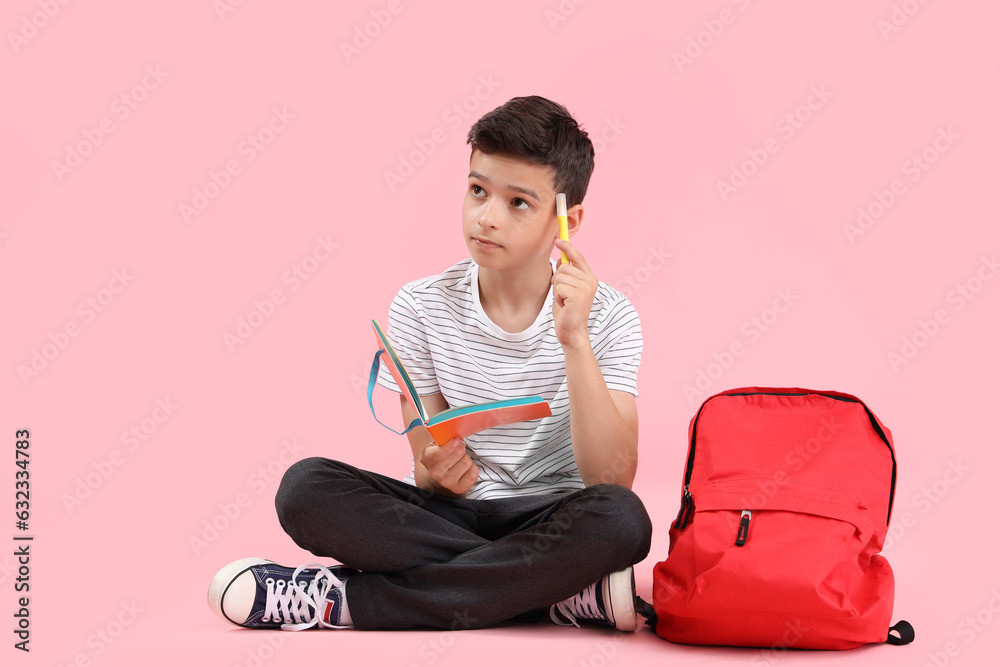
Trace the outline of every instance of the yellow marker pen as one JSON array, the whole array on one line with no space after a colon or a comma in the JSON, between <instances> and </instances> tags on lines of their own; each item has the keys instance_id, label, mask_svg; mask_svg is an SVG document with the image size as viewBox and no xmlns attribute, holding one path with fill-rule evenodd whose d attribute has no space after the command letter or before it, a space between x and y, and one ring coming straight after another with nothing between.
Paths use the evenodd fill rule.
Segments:
<instances>
[{"instance_id":1,"label":"yellow marker pen","mask_svg":"<svg viewBox=\"0 0 1000 667\"><path fill-rule=\"evenodd\" d=\"M556 195L556 206L559 228L559 238L565 241L569 241L567 207L566 196L563 192ZM561 263L570 263L565 253L561 251Z\"/></svg>"}]
</instances>

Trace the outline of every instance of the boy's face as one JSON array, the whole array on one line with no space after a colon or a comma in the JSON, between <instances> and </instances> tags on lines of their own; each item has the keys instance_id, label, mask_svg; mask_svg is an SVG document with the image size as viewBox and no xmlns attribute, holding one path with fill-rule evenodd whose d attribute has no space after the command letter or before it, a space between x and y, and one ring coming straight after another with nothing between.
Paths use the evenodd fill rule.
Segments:
<instances>
[{"instance_id":1,"label":"boy's face","mask_svg":"<svg viewBox=\"0 0 1000 667\"><path fill-rule=\"evenodd\" d=\"M500 270L536 266L548 262L558 230L558 223L555 211L554 171L551 167L535 165L515 157L496 154L486 154L474 149L471 157L468 184L463 205L463 233L472 258L482 267Z\"/></svg>"}]
</instances>

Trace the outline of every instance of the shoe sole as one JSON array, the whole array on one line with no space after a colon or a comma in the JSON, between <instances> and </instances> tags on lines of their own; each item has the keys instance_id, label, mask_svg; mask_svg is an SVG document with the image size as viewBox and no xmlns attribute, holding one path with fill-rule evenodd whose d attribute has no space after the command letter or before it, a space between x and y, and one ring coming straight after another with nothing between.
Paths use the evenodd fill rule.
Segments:
<instances>
[{"instance_id":1,"label":"shoe sole","mask_svg":"<svg viewBox=\"0 0 1000 667\"><path fill-rule=\"evenodd\" d=\"M261 565L274 564L273 561L261 558L252 557L239 560L229 564L220 570L213 579L208 592L208 603L213 612L222 620L237 625L242 625L227 616L222 609L222 600L228 588L242 573L255 566Z\"/></svg>"},{"instance_id":2,"label":"shoe sole","mask_svg":"<svg viewBox=\"0 0 1000 667\"><path fill-rule=\"evenodd\" d=\"M607 588L605 597L606 611L617 630L625 632L634 632L637 627L637 622L635 608L635 594L634 575L632 567L628 567L627 569L607 575Z\"/></svg>"}]
</instances>

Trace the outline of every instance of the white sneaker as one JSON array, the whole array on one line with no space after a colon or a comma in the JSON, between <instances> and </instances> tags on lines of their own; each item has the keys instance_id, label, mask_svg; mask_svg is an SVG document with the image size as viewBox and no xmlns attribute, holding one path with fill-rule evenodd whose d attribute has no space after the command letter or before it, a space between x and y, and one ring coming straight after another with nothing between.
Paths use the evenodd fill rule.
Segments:
<instances>
[{"instance_id":1,"label":"white sneaker","mask_svg":"<svg viewBox=\"0 0 1000 667\"><path fill-rule=\"evenodd\" d=\"M316 564L307 564L294 569L281 566L263 558L245 558L225 566L214 577L208 593L208 604L221 619L243 627L257 629L303 630L311 627L330 628L343 628L351 625L340 625L346 577L357 571L341 566L329 568Z\"/></svg>"},{"instance_id":2,"label":"white sneaker","mask_svg":"<svg viewBox=\"0 0 1000 667\"><path fill-rule=\"evenodd\" d=\"M579 626L578 619L616 628L621 631L632 632L636 630L637 625L635 609L635 587L632 566L624 570L606 575L577 595L554 605L550 608L550 617L556 624Z\"/></svg>"}]
</instances>

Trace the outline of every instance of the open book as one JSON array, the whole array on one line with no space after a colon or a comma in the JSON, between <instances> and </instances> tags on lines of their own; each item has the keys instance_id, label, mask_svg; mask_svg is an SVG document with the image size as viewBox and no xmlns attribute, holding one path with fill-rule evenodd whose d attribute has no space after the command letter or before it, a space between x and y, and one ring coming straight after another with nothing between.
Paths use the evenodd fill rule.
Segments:
<instances>
[{"instance_id":1,"label":"open book","mask_svg":"<svg viewBox=\"0 0 1000 667\"><path fill-rule=\"evenodd\" d=\"M519 398L451 408L432 416L428 415L407 372L377 321L371 320L380 349L372 365L368 389L369 406L381 356L400 390L418 414L418 418L411 423L403 433L418 425L424 426L440 446L453 438L462 438L492 427L551 416L551 411L547 402L540 397Z\"/></svg>"}]
</instances>

